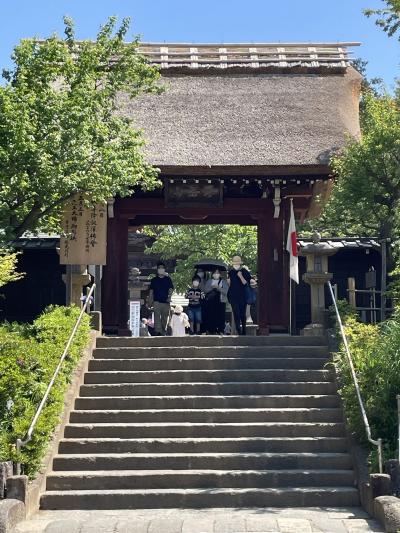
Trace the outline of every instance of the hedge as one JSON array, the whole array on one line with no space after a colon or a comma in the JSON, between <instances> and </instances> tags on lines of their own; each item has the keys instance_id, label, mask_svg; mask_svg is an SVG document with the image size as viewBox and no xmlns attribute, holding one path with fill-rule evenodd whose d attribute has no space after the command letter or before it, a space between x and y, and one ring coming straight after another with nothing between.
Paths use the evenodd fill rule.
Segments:
<instances>
[{"instance_id":1,"label":"hedge","mask_svg":"<svg viewBox=\"0 0 400 533\"><path fill-rule=\"evenodd\" d=\"M344 319L346 335L349 341L349 345L371 429L373 439L383 438L384 460L397 457L397 434L398 428L396 395L400 393L400 309L397 309L391 318L377 325L360 323L354 316L348 316ZM377 470L377 460L376 447L368 444L352 379L343 345L333 359L339 373L340 391L343 400L347 421L350 429L374 452L371 456L372 469Z\"/></svg>"},{"instance_id":2,"label":"hedge","mask_svg":"<svg viewBox=\"0 0 400 533\"><path fill-rule=\"evenodd\" d=\"M15 447L16 440L25 436L37 407L43 396L63 351L80 311L78 307L67 307L51 306L31 324L3 324L0 328L0 461L17 459ZM71 347L39 419L31 441L21 452L19 459L23 466L23 472L32 477L37 473L47 445L58 422L64 403L64 395L74 369L88 343L90 330L89 316L85 314Z\"/></svg>"}]
</instances>

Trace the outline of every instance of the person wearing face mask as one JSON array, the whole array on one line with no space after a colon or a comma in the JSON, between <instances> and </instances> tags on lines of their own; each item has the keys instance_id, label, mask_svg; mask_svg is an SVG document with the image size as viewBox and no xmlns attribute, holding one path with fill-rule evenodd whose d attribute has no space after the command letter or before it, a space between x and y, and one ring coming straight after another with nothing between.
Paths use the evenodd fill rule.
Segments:
<instances>
[{"instance_id":1,"label":"person wearing face mask","mask_svg":"<svg viewBox=\"0 0 400 533\"><path fill-rule=\"evenodd\" d=\"M195 274L197 276L200 278L200 285L199 285L202 291L203 290L204 292L206 282L204 270L201 267L196 269Z\"/></svg>"},{"instance_id":2,"label":"person wearing face mask","mask_svg":"<svg viewBox=\"0 0 400 533\"><path fill-rule=\"evenodd\" d=\"M205 282L205 301L203 307L203 321L207 332L211 334L223 334L225 329L225 316L228 288L226 280L222 279L220 269L215 269L212 274L212 277Z\"/></svg>"},{"instance_id":3,"label":"person wearing face mask","mask_svg":"<svg viewBox=\"0 0 400 533\"><path fill-rule=\"evenodd\" d=\"M251 276L249 271L243 267L241 256L237 255L232 258L232 268L228 274L229 283L228 298L232 308L237 334L242 335L246 335L246 308L247 304L246 291L246 286L250 284Z\"/></svg>"},{"instance_id":4,"label":"person wearing face mask","mask_svg":"<svg viewBox=\"0 0 400 533\"><path fill-rule=\"evenodd\" d=\"M165 335L170 311L170 303L174 287L171 279L166 272L164 263L160 262L157 265L157 275L152 278L150 285L150 294L149 301L153 304L154 312L154 323L155 335L159 336L161 335Z\"/></svg>"},{"instance_id":5,"label":"person wearing face mask","mask_svg":"<svg viewBox=\"0 0 400 533\"><path fill-rule=\"evenodd\" d=\"M201 280L199 276L195 275L192 279L192 285L188 289L185 296L189 301L188 309L187 314L189 318L191 333L196 334L201 334L202 312L202 302L204 299L204 293L200 286Z\"/></svg>"}]
</instances>

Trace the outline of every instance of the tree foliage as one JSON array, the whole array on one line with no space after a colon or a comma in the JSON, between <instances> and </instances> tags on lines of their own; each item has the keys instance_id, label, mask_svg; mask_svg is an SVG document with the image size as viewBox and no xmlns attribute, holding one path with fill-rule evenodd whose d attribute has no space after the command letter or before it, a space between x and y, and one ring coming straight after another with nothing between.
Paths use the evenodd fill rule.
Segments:
<instances>
[{"instance_id":1,"label":"tree foliage","mask_svg":"<svg viewBox=\"0 0 400 533\"><path fill-rule=\"evenodd\" d=\"M400 0L385 0L386 7L382 9L365 9L364 14L368 17L375 16L377 17L375 22L377 26L381 27L389 36L395 35L400 29Z\"/></svg>"},{"instance_id":2,"label":"tree foliage","mask_svg":"<svg viewBox=\"0 0 400 533\"><path fill-rule=\"evenodd\" d=\"M9 250L0 248L0 288L10 282L19 280L23 277L22 273L16 271L19 252L10 252Z\"/></svg>"},{"instance_id":3,"label":"tree foliage","mask_svg":"<svg viewBox=\"0 0 400 533\"><path fill-rule=\"evenodd\" d=\"M332 194L320 218L310 223L318 229L323 227L324 233L331 235L366 236L375 236L379 238L389 238L395 241L399 238L400 227L399 223L400 211L400 110L398 102L389 95L377 96L368 92L363 98L363 112L361 116L362 135L360 139L349 138L343 151L332 159L331 163L335 176L335 182Z\"/></svg>"},{"instance_id":4,"label":"tree foliage","mask_svg":"<svg viewBox=\"0 0 400 533\"><path fill-rule=\"evenodd\" d=\"M175 226L148 226L143 229L145 233L152 236L156 239L148 251L152 253L159 253L164 260L177 258L177 267L172 276L176 289L181 291L185 290L193 274L193 266L198 260L206 257L220 260L229 263L233 255L240 254L248 267L255 273L257 266L257 228L252 226L226 225L179 225Z\"/></svg>"},{"instance_id":5,"label":"tree foliage","mask_svg":"<svg viewBox=\"0 0 400 533\"><path fill-rule=\"evenodd\" d=\"M130 120L119 115L117 111L117 97L121 91L133 98L141 93L158 91L158 70L146 62L145 58L138 53L138 38L129 44L124 42L129 29L129 19L124 19L119 27L114 16L101 28L95 41L80 41L76 39L72 20L65 18L65 38L54 35L42 42L32 39L23 39L13 51L14 68L2 72L7 84L0 87L0 223L6 239L16 238L29 229L59 230L58 224L61 207L77 192L89 193L92 202L103 201L112 196L131 194L133 185L151 189L157 185L157 170L146 163L142 150L144 142L141 132L134 128Z\"/></svg>"}]
</instances>

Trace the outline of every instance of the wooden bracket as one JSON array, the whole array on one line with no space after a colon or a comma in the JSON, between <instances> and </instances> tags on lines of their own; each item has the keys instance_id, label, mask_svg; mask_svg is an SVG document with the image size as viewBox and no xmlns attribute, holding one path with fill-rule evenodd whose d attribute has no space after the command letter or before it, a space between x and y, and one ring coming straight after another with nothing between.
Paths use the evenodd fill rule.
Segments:
<instances>
[{"instance_id":1,"label":"wooden bracket","mask_svg":"<svg viewBox=\"0 0 400 533\"><path fill-rule=\"evenodd\" d=\"M281 197L281 191L280 186L275 186L274 189L274 196L273 200L274 208L274 218L279 218L280 213Z\"/></svg>"}]
</instances>

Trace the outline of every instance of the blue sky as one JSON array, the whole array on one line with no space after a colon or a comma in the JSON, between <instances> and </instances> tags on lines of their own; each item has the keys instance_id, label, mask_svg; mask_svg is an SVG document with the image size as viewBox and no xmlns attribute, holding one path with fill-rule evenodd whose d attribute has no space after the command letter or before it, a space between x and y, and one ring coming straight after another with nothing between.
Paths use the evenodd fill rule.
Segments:
<instances>
[{"instance_id":1,"label":"blue sky","mask_svg":"<svg viewBox=\"0 0 400 533\"><path fill-rule=\"evenodd\" d=\"M11 50L20 38L34 36L45 37L55 31L62 33L62 16L66 13L75 19L78 38L93 38L99 26L109 15L130 16L133 22L132 33L140 33L144 41L207 42L280 42L362 41L362 46L355 50L355 54L369 61L368 76L383 78L389 90L393 89L395 78L400 76L400 43L394 38L389 39L384 32L362 14L363 8L384 6L381 0L178 0L0 0L0 67L9 66Z\"/></svg>"}]
</instances>

